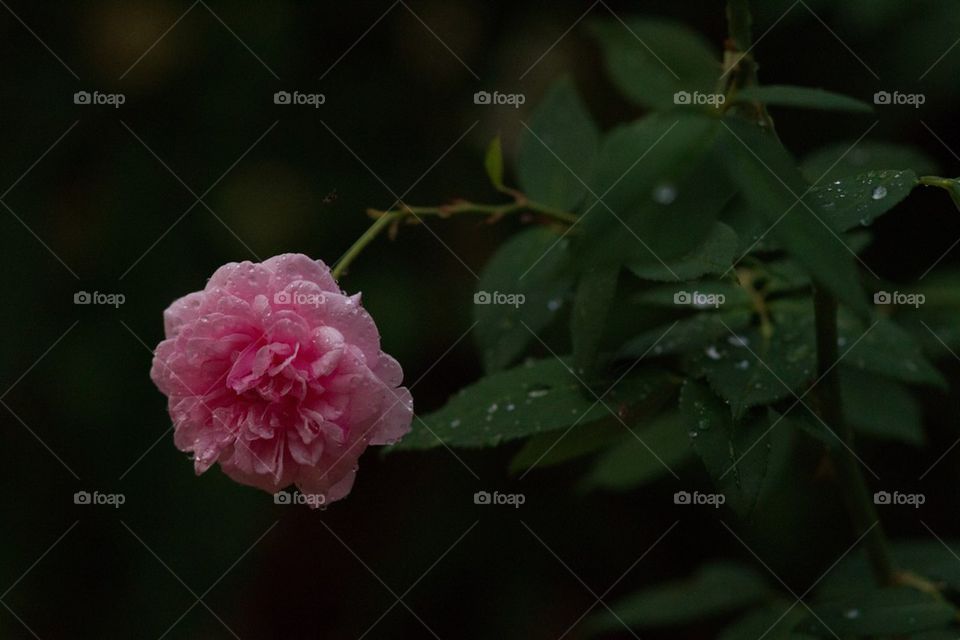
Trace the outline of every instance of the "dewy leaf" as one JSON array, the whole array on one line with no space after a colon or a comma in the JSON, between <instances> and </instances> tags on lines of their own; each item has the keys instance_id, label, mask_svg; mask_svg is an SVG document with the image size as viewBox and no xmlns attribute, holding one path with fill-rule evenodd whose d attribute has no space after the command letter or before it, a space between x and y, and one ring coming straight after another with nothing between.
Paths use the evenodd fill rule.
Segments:
<instances>
[{"instance_id":1,"label":"dewy leaf","mask_svg":"<svg viewBox=\"0 0 960 640\"><path fill-rule=\"evenodd\" d=\"M498 190L505 189L503 180L504 176L504 167L501 140L499 134L490 143L486 152L484 164L486 172L493 186Z\"/></svg>"},{"instance_id":2,"label":"dewy leaf","mask_svg":"<svg viewBox=\"0 0 960 640\"><path fill-rule=\"evenodd\" d=\"M600 138L598 129L569 79L564 78L553 85L535 112L528 127L522 132L519 142L517 173L521 189L531 200L562 210L572 210L583 198L592 175Z\"/></svg>"},{"instance_id":3,"label":"dewy leaf","mask_svg":"<svg viewBox=\"0 0 960 640\"><path fill-rule=\"evenodd\" d=\"M908 170L882 170L834 179L813 188L807 196L807 201L818 213L822 219L838 232L846 231L859 225L866 226L888 211L905 198L918 183L916 173Z\"/></svg>"},{"instance_id":4,"label":"dewy leaf","mask_svg":"<svg viewBox=\"0 0 960 640\"><path fill-rule=\"evenodd\" d=\"M621 381L600 401L586 393L567 363L554 358L525 363L512 369L487 376L460 391L441 409L414 421L412 432L392 449L399 450L427 449L444 444L451 447L486 447L523 437L569 427L574 424L586 424L611 417L611 411L642 411L649 405L659 403L676 388L673 376L665 372L637 371Z\"/></svg>"},{"instance_id":5,"label":"dewy leaf","mask_svg":"<svg viewBox=\"0 0 960 640\"><path fill-rule=\"evenodd\" d=\"M725 224L717 221L704 242L698 247L680 258L670 261L665 265L658 262L646 264L628 265L629 270L642 279L667 282L679 280L691 280L707 275L720 275L731 269L737 254L739 239L733 229Z\"/></svg>"},{"instance_id":6,"label":"dewy leaf","mask_svg":"<svg viewBox=\"0 0 960 640\"><path fill-rule=\"evenodd\" d=\"M948 627L957 614L957 609L947 601L911 588L862 589L859 593L847 594L830 601L813 603L813 612L807 622L799 624L798 630L820 635L827 634L848 637L883 636L888 637Z\"/></svg>"},{"instance_id":7,"label":"dewy leaf","mask_svg":"<svg viewBox=\"0 0 960 640\"><path fill-rule=\"evenodd\" d=\"M675 410L657 416L645 426L633 428L635 436L626 435L618 445L603 453L592 470L583 481L582 486L587 489L605 489L617 491L629 490L652 482L670 474L671 469L682 464L693 457L693 450L690 444L681 415Z\"/></svg>"},{"instance_id":8,"label":"dewy leaf","mask_svg":"<svg viewBox=\"0 0 960 640\"><path fill-rule=\"evenodd\" d=\"M838 336L842 364L904 382L936 386L944 389L948 386L940 372L927 360L913 336L890 319L881 317L875 321L875 325L866 325L847 314L840 312L838 320Z\"/></svg>"},{"instance_id":9,"label":"dewy leaf","mask_svg":"<svg viewBox=\"0 0 960 640\"><path fill-rule=\"evenodd\" d=\"M772 333L768 336L756 325L734 334L729 332L704 349L696 351L688 357L687 366L696 375L705 375L712 389L728 402L733 415L738 418L750 407L774 402L800 393L801 388L815 377L816 363L813 317L808 309L792 305L771 305Z\"/></svg>"},{"instance_id":10,"label":"dewy leaf","mask_svg":"<svg viewBox=\"0 0 960 640\"><path fill-rule=\"evenodd\" d=\"M557 464L590 454L627 440L637 442L640 436L654 449L666 464L673 464L673 451L669 442L661 441L662 429L656 429L662 417L655 417L665 405L675 400L675 393L680 381L675 379L672 385L663 386L663 393L652 394L649 399L628 408L618 407L616 416L612 413L598 421L576 424L560 433L551 432L531 437L511 461L510 470L514 472L534 466L545 467ZM663 473L670 473L663 464L657 463Z\"/></svg>"},{"instance_id":11,"label":"dewy leaf","mask_svg":"<svg viewBox=\"0 0 960 640\"><path fill-rule=\"evenodd\" d=\"M868 308L862 292L854 257L835 232L829 229L816 211L796 200L806 192L807 186L789 154L774 137L757 126L735 118L725 120L728 129L721 145L731 178L740 188L751 207L762 214L773 227L773 236L813 278L840 300L862 315L867 315Z\"/></svg>"},{"instance_id":12,"label":"dewy leaf","mask_svg":"<svg viewBox=\"0 0 960 640\"><path fill-rule=\"evenodd\" d=\"M477 324L474 334L486 372L498 371L510 365L521 356L536 333L552 322L565 302L572 287L572 275L569 269L569 249L567 241L545 227L535 227L520 232L504 243L493 256L482 271L474 301L473 316Z\"/></svg>"},{"instance_id":13,"label":"dewy leaf","mask_svg":"<svg viewBox=\"0 0 960 640\"><path fill-rule=\"evenodd\" d=\"M596 267L583 272L577 286L570 325L573 348L574 366L578 376L589 379L593 377L597 364L598 354L608 314L616 292L619 269L615 267Z\"/></svg>"},{"instance_id":14,"label":"dewy leaf","mask_svg":"<svg viewBox=\"0 0 960 640\"><path fill-rule=\"evenodd\" d=\"M618 353L618 357L628 359L676 354L697 349L703 349L731 335L730 331L739 332L749 326L753 311L748 308L736 308L700 312L688 317L679 319L674 325L667 324L639 333L622 346Z\"/></svg>"},{"instance_id":15,"label":"dewy leaf","mask_svg":"<svg viewBox=\"0 0 960 640\"><path fill-rule=\"evenodd\" d=\"M677 104L693 104L694 94L711 96L721 72L721 65L710 43L697 33L678 23L658 20L632 19L622 22L618 19L593 22L592 31L602 47L606 69L614 83L629 99L642 106L661 109L670 108ZM687 102L682 95L675 100L677 92L686 92L692 98Z\"/></svg>"},{"instance_id":16,"label":"dewy leaf","mask_svg":"<svg viewBox=\"0 0 960 640\"><path fill-rule=\"evenodd\" d=\"M734 97L735 102L759 102L769 105L833 111L845 111L867 113L873 112L873 106L851 97L816 88L785 85L767 85L761 86L747 87L737 92Z\"/></svg>"},{"instance_id":17,"label":"dewy leaf","mask_svg":"<svg viewBox=\"0 0 960 640\"><path fill-rule=\"evenodd\" d=\"M774 593L762 575L751 567L727 561L717 561L704 566L689 579L675 581L643 590L616 602L611 607L616 614L606 611L590 619L589 628L596 632L619 629L623 623L632 628L644 628L683 625L712 617L739 611L770 598Z\"/></svg>"},{"instance_id":18,"label":"dewy leaf","mask_svg":"<svg viewBox=\"0 0 960 640\"><path fill-rule=\"evenodd\" d=\"M880 439L902 442L916 446L922 445L925 439L921 421L920 406L908 389L901 384L880 376L841 366L840 373L844 419L856 429L859 434Z\"/></svg>"},{"instance_id":19,"label":"dewy leaf","mask_svg":"<svg viewBox=\"0 0 960 640\"><path fill-rule=\"evenodd\" d=\"M580 242L581 261L585 264L620 264L657 265L692 251L706 240L721 209L733 192L733 187L725 175L713 150L720 126L717 119L689 114L656 114L614 130L607 136L601 150L591 194L585 204Z\"/></svg>"},{"instance_id":20,"label":"dewy leaf","mask_svg":"<svg viewBox=\"0 0 960 640\"><path fill-rule=\"evenodd\" d=\"M698 381L687 380L681 390L680 406L688 436L718 491L726 497L726 504L742 517L750 517L760 499L771 464L771 457L774 447L774 439L778 434L776 427L770 428L779 416L770 411L735 422L724 402Z\"/></svg>"},{"instance_id":21,"label":"dewy leaf","mask_svg":"<svg viewBox=\"0 0 960 640\"><path fill-rule=\"evenodd\" d=\"M910 169L917 175L936 174L939 169L936 162L918 150L911 147L889 143L864 141L858 142L850 141L844 143L828 146L805 157L801 165L802 174L812 183L818 184L844 177L865 173L872 170L882 170L894 168L903 170Z\"/></svg>"}]
</instances>

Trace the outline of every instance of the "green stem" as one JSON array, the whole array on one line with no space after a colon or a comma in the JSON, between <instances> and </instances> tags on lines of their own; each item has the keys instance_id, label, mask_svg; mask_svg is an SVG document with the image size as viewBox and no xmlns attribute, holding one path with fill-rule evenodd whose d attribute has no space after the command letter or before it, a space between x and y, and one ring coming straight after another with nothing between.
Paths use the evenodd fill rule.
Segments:
<instances>
[{"instance_id":1,"label":"green stem","mask_svg":"<svg viewBox=\"0 0 960 640\"><path fill-rule=\"evenodd\" d=\"M418 219L422 217L433 216L445 218L460 214L489 216L497 218L507 215L527 211L536 213L570 225L575 224L578 219L576 215L527 200L522 194L514 193L514 202L495 205L482 204L464 201L437 207L413 207L404 205L400 208L387 211L379 211L373 210L369 212L375 219L373 223L354 243L337 263L332 271L332 276L338 280L357 256L385 229L409 216Z\"/></svg>"},{"instance_id":2,"label":"green stem","mask_svg":"<svg viewBox=\"0 0 960 640\"><path fill-rule=\"evenodd\" d=\"M919 185L937 187L946 190L951 199L957 208L960 209L960 179L953 179L936 176L921 176L918 180Z\"/></svg>"},{"instance_id":3,"label":"green stem","mask_svg":"<svg viewBox=\"0 0 960 640\"><path fill-rule=\"evenodd\" d=\"M731 41L738 52L745 52L749 50L752 44L752 18L749 7L749 0L728 0L727 7L728 32Z\"/></svg>"},{"instance_id":4,"label":"green stem","mask_svg":"<svg viewBox=\"0 0 960 640\"><path fill-rule=\"evenodd\" d=\"M337 263L332 271L332 275L335 280L338 280L347 267L378 234L398 217L385 214L377 218L369 228L361 235L341 258Z\"/></svg>"},{"instance_id":5,"label":"green stem","mask_svg":"<svg viewBox=\"0 0 960 640\"><path fill-rule=\"evenodd\" d=\"M751 53L752 43L752 19L749 0L728 0L726 9L728 25L728 39L724 62L725 72L725 86L721 88L726 98L722 108L724 112L736 106L746 111L749 118L772 130L773 122L764 105L758 102L747 104L734 102L733 98L739 89L756 85L758 84L758 67Z\"/></svg>"},{"instance_id":6,"label":"green stem","mask_svg":"<svg viewBox=\"0 0 960 640\"><path fill-rule=\"evenodd\" d=\"M863 536L869 560L878 584L889 585L896 583L894 565L885 534L858 460L854 453L854 437L852 428L843 420L841 399L837 366L838 356L837 299L818 286L814 291L814 301L816 336L816 344L819 379L817 387L821 417L843 444L836 455L842 493L857 536Z\"/></svg>"},{"instance_id":7,"label":"green stem","mask_svg":"<svg viewBox=\"0 0 960 640\"><path fill-rule=\"evenodd\" d=\"M925 186L932 186L950 190L952 190L957 183L955 179L946 178L939 176L923 176L918 178L918 183Z\"/></svg>"}]
</instances>

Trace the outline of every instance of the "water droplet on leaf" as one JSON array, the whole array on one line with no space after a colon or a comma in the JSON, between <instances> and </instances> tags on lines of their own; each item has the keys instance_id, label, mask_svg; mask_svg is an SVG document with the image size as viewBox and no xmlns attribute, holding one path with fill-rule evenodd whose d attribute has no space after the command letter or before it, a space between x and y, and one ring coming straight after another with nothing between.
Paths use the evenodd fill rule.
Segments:
<instances>
[{"instance_id":1,"label":"water droplet on leaf","mask_svg":"<svg viewBox=\"0 0 960 640\"><path fill-rule=\"evenodd\" d=\"M658 204L668 205L675 201L677 195L677 191L676 187L669 183L665 183L656 187L653 192L653 198Z\"/></svg>"}]
</instances>

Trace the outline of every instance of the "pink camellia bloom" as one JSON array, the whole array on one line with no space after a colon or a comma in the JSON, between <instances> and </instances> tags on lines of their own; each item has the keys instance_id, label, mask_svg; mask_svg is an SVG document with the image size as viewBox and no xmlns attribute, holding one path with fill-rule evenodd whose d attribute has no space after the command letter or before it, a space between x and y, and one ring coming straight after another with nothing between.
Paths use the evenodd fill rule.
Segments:
<instances>
[{"instance_id":1,"label":"pink camellia bloom","mask_svg":"<svg viewBox=\"0 0 960 640\"><path fill-rule=\"evenodd\" d=\"M357 295L347 296L341 291L326 265L300 254L283 254L259 263L229 263L216 270L204 289L174 301L164 313L166 339L156 348L150 377L168 398L168 408L175 427L174 443L180 450L192 453L196 474L201 474L216 462L233 480L274 492L292 484L314 497L308 504L329 503L348 495L354 480L358 458L368 445L393 444L409 431L413 410L411 393L400 385L403 371L395 359L381 351L378 329Z\"/></svg>"}]
</instances>

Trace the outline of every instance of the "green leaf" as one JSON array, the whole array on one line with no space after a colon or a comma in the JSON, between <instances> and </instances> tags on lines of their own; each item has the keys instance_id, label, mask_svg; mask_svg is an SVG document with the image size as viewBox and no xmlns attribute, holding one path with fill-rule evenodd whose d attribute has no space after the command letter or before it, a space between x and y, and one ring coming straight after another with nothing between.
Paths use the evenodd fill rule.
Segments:
<instances>
[{"instance_id":1,"label":"green leaf","mask_svg":"<svg viewBox=\"0 0 960 640\"><path fill-rule=\"evenodd\" d=\"M714 312L734 306L747 306L751 302L749 293L737 284L727 281L707 281L679 283L675 285L655 285L630 297L638 303L671 308L677 310L703 310Z\"/></svg>"},{"instance_id":2,"label":"green leaf","mask_svg":"<svg viewBox=\"0 0 960 640\"><path fill-rule=\"evenodd\" d=\"M649 483L671 474L671 470L693 457L693 452L680 415L676 410L658 416L645 426L634 429L635 436L621 437L621 442L601 455L593 469L584 479L582 487L586 489L605 489L618 491L629 490Z\"/></svg>"},{"instance_id":3,"label":"green leaf","mask_svg":"<svg viewBox=\"0 0 960 640\"><path fill-rule=\"evenodd\" d=\"M586 424L610 417L610 410L637 411L642 413L645 408L659 403L675 389L672 375L664 372L639 371L620 381L598 404L595 397L584 394L583 388L566 363L554 358L525 363L512 369L487 376L460 391L441 409L415 421L412 432L392 449L399 450L427 449L444 444L451 447L480 447L491 446L523 437L569 427L574 424Z\"/></svg>"},{"instance_id":4,"label":"green leaf","mask_svg":"<svg viewBox=\"0 0 960 640\"><path fill-rule=\"evenodd\" d=\"M908 292L924 295L924 303L917 308L898 307L895 315L901 324L910 331L916 341L931 358L953 360L960 351L960 324L956 321L960 314L960 270L945 268L933 271Z\"/></svg>"},{"instance_id":5,"label":"green leaf","mask_svg":"<svg viewBox=\"0 0 960 640\"><path fill-rule=\"evenodd\" d=\"M827 182L838 178L860 174L873 170L882 170L894 168L911 170L917 175L937 174L938 168L936 162L920 151L911 147L889 143L864 141L850 141L823 148L805 157L801 165L802 174L812 183Z\"/></svg>"},{"instance_id":6,"label":"green leaf","mask_svg":"<svg viewBox=\"0 0 960 640\"><path fill-rule=\"evenodd\" d=\"M592 175L599 142L598 129L569 79L563 79L554 84L534 113L529 126L521 133L517 165L518 179L522 190L531 200L562 210L572 210L583 198Z\"/></svg>"},{"instance_id":7,"label":"green leaf","mask_svg":"<svg viewBox=\"0 0 960 640\"><path fill-rule=\"evenodd\" d=\"M689 579L671 582L646 589L614 603L612 607L617 616L609 612L593 616L589 622L590 629L597 632L618 629L624 623L633 628L644 628L682 625L738 611L770 598L773 593L763 576L752 568L728 561L716 561L703 567Z\"/></svg>"},{"instance_id":8,"label":"green leaf","mask_svg":"<svg viewBox=\"0 0 960 640\"><path fill-rule=\"evenodd\" d=\"M727 308L715 312L711 311L700 312L692 316L679 319L673 327L669 324L660 326L637 335L621 347L618 357L631 359L651 355L655 356L672 354L704 348L731 335L730 331L740 331L749 325L753 311L747 308Z\"/></svg>"},{"instance_id":9,"label":"green leaf","mask_svg":"<svg viewBox=\"0 0 960 640\"><path fill-rule=\"evenodd\" d=\"M925 384L945 389L948 385L938 370L927 360L913 336L888 318L880 317L872 324L866 325L861 321L841 311L838 318L838 337L843 364L907 383Z\"/></svg>"},{"instance_id":10,"label":"green leaf","mask_svg":"<svg viewBox=\"0 0 960 640\"><path fill-rule=\"evenodd\" d=\"M920 407L908 389L901 384L883 377L847 367L841 367L841 384L844 418L861 435L919 446L924 443L925 438L921 422Z\"/></svg>"},{"instance_id":11,"label":"green leaf","mask_svg":"<svg viewBox=\"0 0 960 640\"><path fill-rule=\"evenodd\" d=\"M473 304L473 317L478 324L474 333L486 372L498 371L510 365L520 357L534 338L532 332L537 333L553 321L572 287L572 274L568 271L569 259L568 242L546 227L536 227L524 230L506 241L491 258L481 273L475 302L486 300L487 304ZM522 304L504 304L493 298L494 293L523 296Z\"/></svg>"},{"instance_id":12,"label":"green leaf","mask_svg":"<svg viewBox=\"0 0 960 640\"><path fill-rule=\"evenodd\" d=\"M958 634L957 630L953 628L929 630L909 635L910 640L957 640Z\"/></svg>"},{"instance_id":13,"label":"green leaf","mask_svg":"<svg viewBox=\"0 0 960 640\"><path fill-rule=\"evenodd\" d=\"M626 430L620 422L611 416L609 419L583 424L573 425L560 439L557 433L552 432L530 437L510 463L510 472L514 473L534 467L542 468L552 466L594 453L609 446L613 443L623 439Z\"/></svg>"},{"instance_id":14,"label":"green leaf","mask_svg":"<svg viewBox=\"0 0 960 640\"><path fill-rule=\"evenodd\" d=\"M722 400L713 394L704 385L689 379L681 389L680 408L690 440L719 492L726 496L726 504L742 517L750 517L760 500L769 471L774 467L771 463L775 447L777 455L781 454L776 427L770 428L778 418L773 412L766 412L734 422L729 409Z\"/></svg>"},{"instance_id":15,"label":"green leaf","mask_svg":"<svg viewBox=\"0 0 960 640\"><path fill-rule=\"evenodd\" d=\"M711 232L700 246L677 259L669 261L667 264L655 263L628 265L629 270L642 279L660 281L691 280L707 275L722 275L733 266L734 260L738 257L737 252L739 240L735 231L726 224L718 222L713 225Z\"/></svg>"},{"instance_id":16,"label":"green leaf","mask_svg":"<svg viewBox=\"0 0 960 640\"><path fill-rule=\"evenodd\" d=\"M941 542L933 537L920 540L902 540L892 544L892 554L898 569L920 576L936 584L941 583L953 591L960 590L960 565L955 554L960 552L960 540L948 539ZM842 598L863 585L873 583L873 577L871 565L864 550L859 548L842 561L823 581L818 590L818 597L826 600Z\"/></svg>"},{"instance_id":17,"label":"green leaf","mask_svg":"<svg viewBox=\"0 0 960 640\"><path fill-rule=\"evenodd\" d=\"M886 637L948 627L958 611L946 601L910 588L865 589L858 593L853 593L825 602L815 603L812 608L814 613L806 623L801 623L799 628L821 636L859 637L881 635Z\"/></svg>"},{"instance_id":18,"label":"green leaf","mask_svg":"<svg viewBox=\"0 0 960 640\"><path fill-rule=\"evenodd\" d=\"M907 197L918 182L913 171L885 170L883 171L872 171L854 176L837 178L822 186L813 187L808 196L808 203L814 207L822 219L838 232L846 231L859 225L866 226Z\"/></svg>"},{"instance_id":19,"label":"green leaf","mask_svg":"<svg viewBox=\"0 0 960 640\"><path fill-rule=\"evenodd\" d=\"M606 321L617 287L619 269L608 267L597 267L586 271L581 275L575 296L571 321L574 367L578 375L590 379L596 372L598 354Z\"/></svg>"},{"instance_id":20,"label":"green leaf","mask_svg":"<svg viewBox=\"0 0 960 640\"><path fill-rule=\"evenodd\" d=\"M789 640L799 638L793 631L794 627L805 618L806 610L791 603L781 601L778 605L756 609L745 614L733 624L725 628L717 640L757 640L761 638L765 640Z\"/></svg>"},{"instance_id":21,"label":"green leaf","mask_svg":"<svg viewBox=\"0 0 960 640\"><path fill-rule=\"evenodd\" d=\"M866 316L868 309L863 294L853 256L815 211L797 200L808 188L788 153L774 137L755 125L735 119L727 119L729 135L723 137L721 148L727 160L727 167L732 180L738 185L750 206L764 217L773 228L772 235L813 278L843 302L861 314Z\"/></svg>"},{"instance_id":22,"label":"green leaf","mask_svg":"<svg viewBox=\"0 0 960 640\"><path fill-rule=\"evenodd\" d=\"M795 305L771 305L771 332L766 336L760 326L752 326L736 334L730 331L705 349L692 353L687 360L688 369L699 375L705 375L712 389L727 401L734 417L739 418L750 407L767 404L799 394L802 387L815 377L816 365L813 319L809 310Z\"/></svg>"},{"instance_id":23,"label":"green leaf","mask_svg":"<svg viewBox=\"0 0 960 640\"><path fill-rule=\"evenodd\" d=\"M768 85L743 88L734 95L734 102L757 102L769 105L833 111L845 111L867 113L873 112L873 106L851 97L816 88L785 85Z\"/></svg>"},{"instance_id":24,"label":"green leaf","mask_svg":"<svg viewBox=\"0 0 960 640\"><path fill-rule=\"evenodd\" d=\"M709 94L713 92L722 68L713 48L703 37L679 23L646 19L629 19L625 23L617 19L593 22L591 30L602 47L606 69L615 85L631 100L642 106L662 109L675 107L674 95L678 92Z\"/></svg>"},{"instance_id":25,"label":"green leaf","mask_svg":"<svg viewBox=\"0 0 960 640\"><path fill-rule=\"evenodd\" d=\"M492 140L487 149L484 164L486 172L493 186L498 190L504 190L505 188L503 180L504 176L504 167L501 140L499 135Z\"/></svg>"},{"instance_id":26,"label":"green leaf","mask_svg":"<svg viewBox=\"0 0 960 640\"><path fill-rule=\"evenodd\" d=\"M765 277L764 292L769 296L773 294L790 293L801 291L809 291L811 284L809 277L797 263L789 259L773 260L764 264L762 270L763 276Z\"/></svg>"},{"instance_id":27,"label":"green leaf","mask_svg":"<svg viewBox=\"0 0 960 640\"><path fill-rule=\"evenodd\" d=\"M657 265L690 252L706 240L722 207L732 194L732 186L712 151L719 129L718 120L691 114L656 114L614 130L606 137L600 153L591 195L587 199L583 215L580 255L582 264L624 264Z\"/></svg>"}]
</instances>

